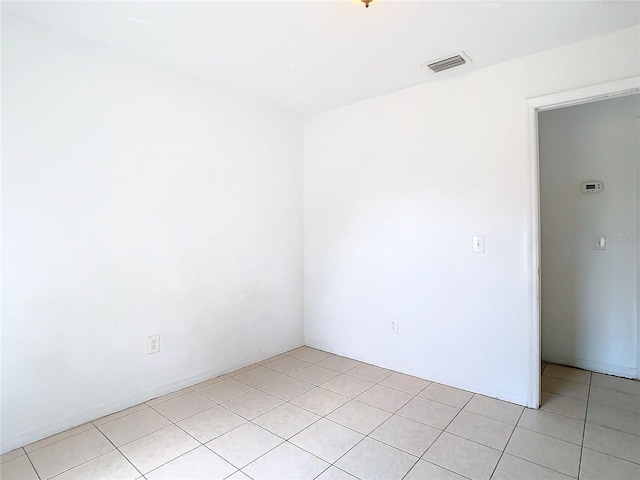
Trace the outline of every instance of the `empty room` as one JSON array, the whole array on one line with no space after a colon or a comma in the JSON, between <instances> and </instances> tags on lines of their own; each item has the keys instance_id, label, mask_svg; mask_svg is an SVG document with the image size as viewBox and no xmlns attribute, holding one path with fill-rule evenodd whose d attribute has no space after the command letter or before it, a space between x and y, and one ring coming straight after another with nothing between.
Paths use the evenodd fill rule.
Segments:
<instances>
[{"instance_id":1,"label":"empty room","mask_svg":"<svg viewBox=\"0 0 640 480\"><path fill-rule=\"evenodd\" d=\"M640 479L640 1L207 0L201 1L1 1L0 114L1 160L0 479L5 480L219 480Z\"/></svg>"}]
</instances>

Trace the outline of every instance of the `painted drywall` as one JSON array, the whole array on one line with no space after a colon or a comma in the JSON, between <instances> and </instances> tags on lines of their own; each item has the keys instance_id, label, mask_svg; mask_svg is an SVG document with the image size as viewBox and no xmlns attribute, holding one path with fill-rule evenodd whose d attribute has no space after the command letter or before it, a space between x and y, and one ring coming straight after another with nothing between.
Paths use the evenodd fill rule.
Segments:
<instances>
[{"instance_id":1,"label":"painted drywall","mask_svg":"<svg viewBox=\"0 0 640 480\"><path fill-rule=\"evenodd\" d=\"M640 71L640 30L632 28L459 76L453 76L306 118L304 131L305 343L461 388L522 404L535 397L532 392L531 310L535 299L531 299L532 174L526 99L637 75ZM472 254L472 235L485 235L485 254ZM391 320L399 321L399 334L391 332ZM473 57L471 44L466 52Z\"/></svg>"},{"instance_id":2,"label":"painted drywall","mask_svg":"<svg viewBox=\"0 0 640 480\"><path fill-rule=\"evenodd\" d=\"M303 344L302 303L302 120L254 103L229 96L200 81L180 76L55 32L2 15L2 451L205 378ZM161 335L161 352L147 355L147 336Z\"/></svg>"},{"instance_id":3,"label":"painted drywall","mask_svg":"<svg viewBox=\"0 0 640 480\"><path fill-rule=\"evenodd\" d=\"M640 113L640 94L628 96L539 113L540 204L541 208L541 270L542 358L548 361L576 366L606 373L636 376L636 253L638 238L636 221L638 201L636 175L640 162L640 142L638 136L638 117ZM603 192L585 195L580 190L581 183L593 180L605 182ZM608 240L605 250L594 250L594 240L604 234Z\"/></svg>"}]
</instances>

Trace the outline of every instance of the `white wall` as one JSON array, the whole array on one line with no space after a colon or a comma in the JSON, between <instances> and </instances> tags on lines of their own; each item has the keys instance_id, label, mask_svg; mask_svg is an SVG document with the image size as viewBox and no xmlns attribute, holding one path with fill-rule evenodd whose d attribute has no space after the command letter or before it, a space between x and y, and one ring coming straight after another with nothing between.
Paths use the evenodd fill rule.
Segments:
<instances>
[{"instance_id":1,"label":"white wall","mask_svg":"<svg viewBox=\"0 0 640 480\"><path fill-rule=\"evenodd\" d=\"M636 249L638 238L636 221L637 197L636 173L640 162L640 141L638 137L638 116L640 112L640 94L539 113L539 139L541 210L542 357L546 360L613 374L636 376ZM579 186L588 179L604 181L604 191L596 194L581 194ZM606 250L594 250L594 237L605 233L609 241Z\"/></svg>"},{"instance_id":2,"label":"white wall","mask_svg":"<svg viewBox=\"0 0 640 480\"><path fill-rule=\"evenodd\" d=\"M523 404L532 397L531 306L531 204L527 104L525 99L637 75L640 71L639 30L634 28L458 76L436 81L313 116L305 121L304 167L305 303L305 343L466 389ZM486 254L471 254L471 237L475 234L485 235ZM390 319L399 319L400 334L391 334Z\"/></svg>"},{"instance_id":3,"label":"white wall","mask_svg":"<svg viewBox=\"0 0 640 480\"><path fill-rule=\"evenodd\" d=\"M303 343L302 301L302 121L272 109L226 95L204 83L131 60L81 41L3 15L2 22L2 451L208 377L297 346ZM161 334L161 353L147 355L147 335Z\"/></svg>"}]
</instances>

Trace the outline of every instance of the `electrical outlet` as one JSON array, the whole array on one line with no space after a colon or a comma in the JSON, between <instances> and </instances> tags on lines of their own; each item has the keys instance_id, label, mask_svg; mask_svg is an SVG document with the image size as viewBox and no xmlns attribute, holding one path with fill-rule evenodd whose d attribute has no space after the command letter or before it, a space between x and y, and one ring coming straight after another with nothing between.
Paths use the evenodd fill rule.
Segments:
<instances>
[{"instance_id":1,"label":"electrical outlet","mask_svg":"<svg viewBox=\"0 0 640 480\"><path fill-rule=\"evenodd\" d=\"M399 324L397 320L392 320L391 323L391 329L392 333L397 334L399 333Z\"/></svg>"},{"instance_id":2,"label":"electrical outlet","mask_svg":"<svg viewBox=\"0 0 640 480\"><path fill-rule=\"evenodd\" d=\"M160 351L160 336L158 335L148 336L148 354L152 354L156 353Z\"/></svg>"}]
</instances>

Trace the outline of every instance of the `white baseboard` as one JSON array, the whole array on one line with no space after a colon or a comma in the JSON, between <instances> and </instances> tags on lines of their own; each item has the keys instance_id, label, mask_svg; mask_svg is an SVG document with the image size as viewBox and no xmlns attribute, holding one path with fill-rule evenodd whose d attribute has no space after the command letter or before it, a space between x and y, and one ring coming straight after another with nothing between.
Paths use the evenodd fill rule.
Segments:
<instances>
[{"instance_id":1,"label":"white baseboard","mask_svg":"<svg viewBox=\"0 0 640 480\"><path fill-rule=\"evenodd\" d=\"M551 357L544 355L542 361L549 363L571 366L595 372L622 377L636 379L638 378L637 368L614 365L565 356Z\"/></svg>"}]
</instances>

